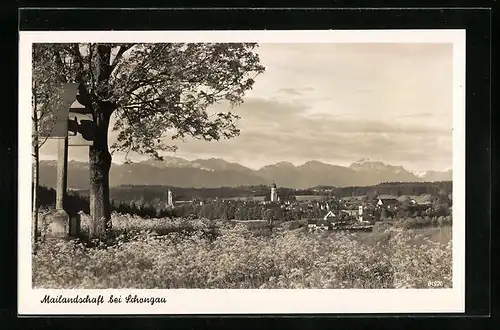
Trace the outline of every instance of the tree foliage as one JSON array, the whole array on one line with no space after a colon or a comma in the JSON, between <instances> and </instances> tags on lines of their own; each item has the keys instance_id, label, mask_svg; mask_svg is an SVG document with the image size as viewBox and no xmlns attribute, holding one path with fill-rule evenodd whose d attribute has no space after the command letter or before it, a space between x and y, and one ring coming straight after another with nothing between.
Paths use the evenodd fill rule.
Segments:
<instances>
[{"instance_id":1,"label":"tree foliage","mask_svg":"<svg viewBox=\"0 0 500 330\"><path fill-rule=\"evenodd\" d=\"M33 144L40 148L47 139L47 135L51 132L56 122L55 114L53 110L60 105L62 98L60 92L64 82L66 82L65 77L51 65L51 59L53 55L51 51L51 47L46 44L35 44L32 53L33 64L32 71L32 120L34 121Z\"/></svg>"},{"instance_id":2,"label":"tree foliage","mask_svg":"<svg viewBox=\"0 0 500 330\"><path fill-rule=\"evenodd\" d=\"M157 44L35 44L35 53L44 53L43 60L60 73L56 79L65 82L80 82L82 86L80 100L84 104L93 108L96 115L104 108L98 105L107 105L106 109L114 114L115 121L112 129L118 131L118 138L111 147L114 150L145 154L160 158L159 151L177 149L173 140L181 140L188 136L209 141L233 137L240 134L236 124L239 117L231 112L208 113L207 109L219 101L226 101L233 106L242 104L245 92L253 86L255 76L264 71L264 67L260 64L258 55L253 50L257 44L213 43L167 43ZM35 68L43 64L35 58Z\"/></svg>"},{"instance_id":3,"label":"tree foliage","mask_svg":"<svg viewBox=\"0 0 500 330\"><path fill-rule=\"evenodd\" d=\"M55 69L54 79L59 83L74 82L80 85L78 100L91 112L95 126L94 140L89 149L90 197L90 211L93 222L89 232L92 237L102 239L110 229L109 174L112 159L108 142L108 131L113 118L112 129L118 132L117 139L110 148L116 151L135 152L161 158L159 151L176 150L174 140L181 140L188 136L209 141L235 137L240 133L236 123L239 117L230 111L211 113L209 107L220 101L227 101L232 107L242 103L245 92L253 86L255 76L264 71L257 54L253 52L257 44L213 43L169 43L139 44L71 43L67 44L34 44L34 53L34 67L47 65Z\"/></svg>"}]
</instances>

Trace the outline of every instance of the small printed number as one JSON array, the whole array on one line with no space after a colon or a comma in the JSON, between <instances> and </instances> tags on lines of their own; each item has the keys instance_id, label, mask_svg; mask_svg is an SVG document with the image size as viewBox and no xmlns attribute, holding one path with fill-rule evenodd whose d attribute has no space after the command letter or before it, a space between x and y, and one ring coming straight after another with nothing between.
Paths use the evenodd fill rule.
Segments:
<instances>
[{"instance_id":1,"label":"small printed number","mask_svg":"<svg viewBox=\"0 0 500 330\"><path fill-rule=\"evenodd\" d=\"M441 281L429 281L428 284L429 287L441 287L443 286L443 282Z\"/></svg>"}]
</instances>

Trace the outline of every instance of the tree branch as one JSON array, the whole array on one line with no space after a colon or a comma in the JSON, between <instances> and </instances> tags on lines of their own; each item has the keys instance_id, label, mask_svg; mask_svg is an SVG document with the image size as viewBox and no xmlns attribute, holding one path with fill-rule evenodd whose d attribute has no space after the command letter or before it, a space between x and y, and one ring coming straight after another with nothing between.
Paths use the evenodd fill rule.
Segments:
<instances>
[{"instance_id":1,"label":"tree branch","mask_svg":"<svg viewBox=\"0 0 500 330\"><path fill-rule=\"evenodd\" d=\"M98 70L99 68L98 78L98 82L102 82L106 80L110 77L111 73L110 57L111 55L111 47L107 45L98 45L97 48L97 54L99 61L99 65Z\"/></svg>"},{"instance_id":2,"label":"tree branch","mask_svg":"<svg viewBox=\"0 0 500 330\"><path fill-rule=\"evenodd\" d=\"M59 73L61 73L57 75L58 79L61 83L65 83L67 82L66 80L65 73L66 69L65 65L62 60L61 55L56 49L53 49L53 56L54 54L56 64L59 68Z\"/></svg>"},{"instance_id":3,"label":"tree branch","mask_svg":"<svg viewBox=\"0 0 500 330\"><path fill-rule=\"evenodd\" d=\"M161 97L148 100L145 100L140 97L136 95L140 100L141 98L141 102L129 103L123 106L120 107L125 108L134 108L142 105L154 103L154 102L163 100L165 98Z\"/></svg>"},{"instance_id":4,"label":"tree branch","mask_svg":"<svg viewBox=\"0 0 500 330\"><path fill-rule=\"evenodd\" d=\"M113 62L111 65L111 71L113 71L116 67L118 65L119 61L124 53L131 48L137 44L128 44L126 45L121 45L119 50L115 57L114 56Z\"/></svg>"}]
</instances>

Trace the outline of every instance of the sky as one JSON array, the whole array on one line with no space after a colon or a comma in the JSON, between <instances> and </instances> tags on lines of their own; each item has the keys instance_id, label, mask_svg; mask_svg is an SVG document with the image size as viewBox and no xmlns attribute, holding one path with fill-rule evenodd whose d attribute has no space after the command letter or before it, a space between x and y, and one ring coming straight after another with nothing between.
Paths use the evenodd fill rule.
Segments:
<instances>
[{"instance_id":1,"label":"sky","mask_svg":"<svg viewBox=\"0 0 500 330\"><path fill-rule=\"evenodd\" d=\"M267 71L257 77L253 89L246 94L243 104L233 109L241 118L237 124L242 133L234 139L208 142L191 139L177 143L178 150L163 155L180 157L190 160L201 158L221 158L255 169L266 165L284 161L300 165L312 159L332 164L347 166L360 159L369 159L402 166L412 171L445 170L452 168L452 78L452 44L349 44L331 43L327 44L260 44L256 51ZM41 159L55 159L57 150L56 141L49 141L41 148ZM88 161L88 147L70 147L69 159ZM219 104L209 111L229 110L227 104ZM113 154L113 161L119 163L123 161L123 154ZM133 162L147 158L136 155L128 155ZM110 135L110 145L117 134L113 131Z\"/></svg>"}]
</instances>

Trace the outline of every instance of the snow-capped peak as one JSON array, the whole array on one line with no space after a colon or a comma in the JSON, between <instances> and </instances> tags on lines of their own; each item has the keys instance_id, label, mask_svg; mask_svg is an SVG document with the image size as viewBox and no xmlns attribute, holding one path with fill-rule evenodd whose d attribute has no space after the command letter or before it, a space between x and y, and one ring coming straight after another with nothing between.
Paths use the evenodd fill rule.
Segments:
<instances>
[{"instance_id":1,"label":"snow-capped peak","mask_svg":"<svg viewBox=\"0 0 500 330\"><path fill-rule=\"evenodd\" d=\"M353 163L353 164L360 165L365 164L363 163L368 163L372 162L372 160L368 158L361 158L361 159Z\"/></svg>"},{"instance_id":2,"label":"snow-capped peak","mask_svg":"<svg viewBox=\"0 0 500 330\"><path fill-rule=\"evenodd\" d=\"M359 160L350 165L350 168L357 170L379 170L383 169L385 170L389 166L379 161L374 161L368 158L363 158Z\"/></svg>"},{"instance_id":3,"label":"snow-capped peak","mask_svg":"<svg viewBox=\"0 0 500 330\"><path fill-rule=\"evenodd\" d=\"M411 173L420 178L422 178L426 176L427 175L427 171L412 171Z\"/></svg>"}]
</instances>

